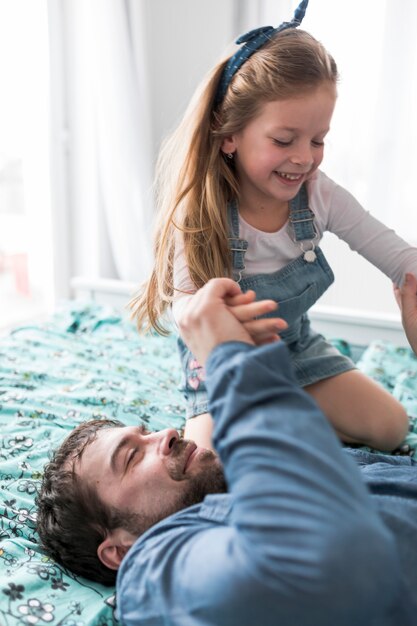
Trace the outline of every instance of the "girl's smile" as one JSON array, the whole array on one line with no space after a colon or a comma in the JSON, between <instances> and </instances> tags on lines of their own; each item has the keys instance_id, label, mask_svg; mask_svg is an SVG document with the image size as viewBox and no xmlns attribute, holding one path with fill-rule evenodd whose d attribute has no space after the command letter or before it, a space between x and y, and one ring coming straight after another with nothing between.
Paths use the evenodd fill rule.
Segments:
<instances>
[{"instance_id":1,"label":"girl's smile","mask_svg":"<svg viewBox=\"0 0 417 626\"><path fill-rule=\"evenodd\" d=\"M288 185L293 185L298 186L303 176L302 174L293 174L282 172L275 172L276 175L280 178L282 182Z\"/></svg>"}]
</instances>

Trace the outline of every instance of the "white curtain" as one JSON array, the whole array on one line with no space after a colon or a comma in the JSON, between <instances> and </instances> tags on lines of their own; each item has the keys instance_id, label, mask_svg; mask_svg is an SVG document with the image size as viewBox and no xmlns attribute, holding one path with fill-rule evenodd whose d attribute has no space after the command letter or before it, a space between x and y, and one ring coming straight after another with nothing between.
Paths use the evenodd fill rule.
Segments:
<instances>
[{"instance_id":1,"label":"white curtain","mask_svg":"<svg viewBox=\"0 0 417 626\"><path fill-rule=\"evenodd\" d=\"M337 62L340 74L339 95L331 130L326 141L326 153L322 168L335 180L354 194L364 207L413 245L417 244L417 209L414 189L417 169L417 46L417 2L413 0L352 0L344 3L333 0L310 0L302 27L324 43ZM320 301L320 304L378 312L397 313L397 306L393 299L390 281L367 262L349 250L346 245L331 235L326 235L322 246L336 274L336 282ZM270 0L259 0L260 22L275 25L283 19L290 19L298 2L293 0L278 3L279 13Z\"/></svg>"},{"instance_id":2,"label":"white curtain","mask_svg":"<svg viewBox=\"0 0 417 626\"><path fill-rule=\"evenodd\" d=\"M344 3L332 0L310 0L301 28L310 32L323 43L336 60L340 72L339 97L326 146L323 168L332 177L346 187L377 217L396 229L401 236L417 241L417 211L414 205L414 182L417 169L417 154L414 148L417 141L417 2L413 0L352 0ZM243 18L251 20L254 26L270 24L277 25L283 20L290 20L300 0L259 0L255 2L246 0L241 5Z\"/></svg>"},{"instance_id":3,"label":"white curtain","mask_svg":"<svg viewBox=\"0 0 417 626\"><path fill-rule=\"evenodd\" d=\"M66 211L56 205L56 232L57 266L66 267L66 280L74 275L113 278L139 282L148 274L151 263L150 224L152 217L152 153L148 96L144 4L133 0L62 0L59 14L62 37L62 63L59 69L65 74L64 79L55 76L54 86L60 85L62 106L60 118L61 145L66 149L65 197ZM51 27L57 26L56 2L52 0L53 5ZM68 256L67 260L59 258L60 252Z\"/></svg>"},{"instance_id":4,"label":"white curtain","mask_svg":"<svg viewBox=\"0 0 417 626\"><path fill-rule=\"evenodd\" d=\"M354 193L373 214L393 227L403 236L417 241L417 214L415 210L413 192L417 158L414 148L417 137L417 37L417 3L413 0L366 0L351 0L347 3L340 3L336 14L332 0L312 0L307 11L305 27L322 40L335 58L340 70L339 98L331 130L325 164L326 170Z\"/></svg>"}]
</instances>

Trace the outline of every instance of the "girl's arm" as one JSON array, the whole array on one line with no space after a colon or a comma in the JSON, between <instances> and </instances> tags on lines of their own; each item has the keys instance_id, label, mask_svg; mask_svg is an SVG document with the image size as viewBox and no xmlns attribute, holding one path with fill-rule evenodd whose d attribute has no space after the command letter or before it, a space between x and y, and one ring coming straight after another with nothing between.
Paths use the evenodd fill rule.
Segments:
<instances>
[{"instance_id":1,"label":"girl's arm","mask_svg":"<svg viewBox=\"0 0 417 626\"><path fill-rule=\"evenodd\" d=\"M407 271L417 276L417 248L411 246L391 229L374 217L362 207L352 194L332 181L322 174L317 183L312 185L312 208L315 213L315 204L318 211L326 221L323 225L323 230L327 230L335 234L349 245L351 249L356 251L379 269L396 284L402 285ZM327 216L323 215L327 212Z\"/></svg>"}]
</instances>

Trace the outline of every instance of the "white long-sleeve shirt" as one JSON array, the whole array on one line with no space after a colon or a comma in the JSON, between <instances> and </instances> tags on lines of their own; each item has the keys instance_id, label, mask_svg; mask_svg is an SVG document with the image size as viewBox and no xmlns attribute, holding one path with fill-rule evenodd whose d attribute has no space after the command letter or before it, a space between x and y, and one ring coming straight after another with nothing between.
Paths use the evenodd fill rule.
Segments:
<instances>
[{"instance_id":1,"label":"white long-sleeve shirt","mask_svg":"<svg viewBox=\"0 0 417 626\"><path fill-rule=\"evenodd\" d=\"M314 244L318 245L325 231L332 232L348 244L351 249L359 253L397 284L402 284L406 271L417 275L417 248L411 246L394 232L366 211L350 192L340 186L319 170L313 176L307 183L309 202L309 206L315 216L315 225L318 235ZM245 257L245 270L242 277L258 274L275 272L285 266L301 254L299 241L294 243L292 229L289 220L277 231L272 233L260 231L247 223L239 215L239 237L248 241L248 247ZM176 244L174 263L174 288L178 290L173 305L174 320L178 322L185 305L196 290L191 279L186 262L182 237L178 236Z\"/></svg>"}]
</instances>

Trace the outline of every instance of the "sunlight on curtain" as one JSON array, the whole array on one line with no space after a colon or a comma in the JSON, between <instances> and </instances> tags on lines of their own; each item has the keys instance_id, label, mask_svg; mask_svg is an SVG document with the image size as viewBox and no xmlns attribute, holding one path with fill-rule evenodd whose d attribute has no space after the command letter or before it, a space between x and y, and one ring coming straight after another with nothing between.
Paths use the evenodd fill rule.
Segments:
<instances>
[{"instance_id":1,"label":"sunlight on curtain","mask_svg":"<svg viewBox=\"0 0 417 626\"><path fill-rule=\"evenodd\" d=\"M0 85L1 89L0 112L0 326L12 324L44 311L52 306L53 286L50 203L49 186L49 123L48 26L45 0L0 0Z\"/></svg>"},{"instance_id":2,"label":"sunlight on curtain","mask_svg":"<svg viewBox=\"0 0 417 626\"><path fill-rule=\"evenodd\" d=\"M417 242L417 214L414 189L417 166L417 154L414 148L417 142L417 3L413 0L350 0L345 2L332 0L310 0L302 27L320 40L334 57L340 71L339 97L327 142L322 169L333 179L351 192L365 208L414 246ZM390 281L366 261L351 251L333 235L325 235L322 246L335 272L336 282L320 301L320 304L379 312L398 313L397 306L393 299ZM270 0L260 0L262 23L275 25L280 21ZM288 19L298 4L298 0L291 0Z\"/></svg>"},{"instance_id":3,"label":"sunlight on curtain","mask_svg":"<svg viewBox=\"0 0 417 626\"><path fill-rule=\"evenodd\" d=\"M334 57L340 71L339 96L327 144L323 167L329 175L351 191L374 215L394 228L403 238L412 235L417 242L417 212L414 207L414 179L417 168L417 154L413 147L417 141L417 3L413 0L403 0L399 3L393 0L351 0L345 2L330 0L310 0L302 27L320 40ZM282 7L279 15L270 0L260 0L260 22L276 25L282 18ZM298 4L298 0L289 0L287 20Z\"/></svg>"},{"instance_id":4,"label":"sunlight on curtain","mask_svg":"<svg viewBox=\"0 0 417 626\"><path fill-rule=\"evenodd\" d=\"M341 77L338 102L328 144L324 168L329 175L353 193L365 208L414 246L417 242L417 212L415 208L414 180L417 167L417 155L414 149L417 139L417 38L417 4L412 0L403 0L399 3L392 0L353 0L339 4L336 12L331 0L313 0L306 25L330 50L338 63ZM323 247L331 262L336 276L336 283L321 300L321 304L399 315L392 293L391 283L386 277L332 235L327 235Z\"/></svg>"},{"instance_id":5,"label":"sunlight on curtain","mask_svg":"<svg viewBox=\"0 0 417 626\"><path fill-rule=\"evenodd\" d=\"M340 73L339 97L328 145L325 167L328 173L351 191L377 217L395 229L402 236L417 241L417 212L415 208L414 184L417 167L417 155L414 147L417 141L417 37L417 3L413 0L403 0L399 3L392 0L351 0L345 3L339 2L336 12L333 0L311 0L304 26L323 42L336 59Z\"/></svg>"},{"instance_id":6,"label":"sunlight on curtain","mask_svg":"<svg viewBox=\"0 0 417 626\"><path fill-rule=\"evenodd\" d=\"M69 246L71 258L71 275L112 278L138 282L144 279L150 269L151 251L149 228L152 214L150 125L147 102L143 11L141 6L117 0L66 0L62 3L64 14L64 52L67 64L66 89L70 147L68 171L71 194L68 216L71 232Z\"/></svg>"}]
</instances>

